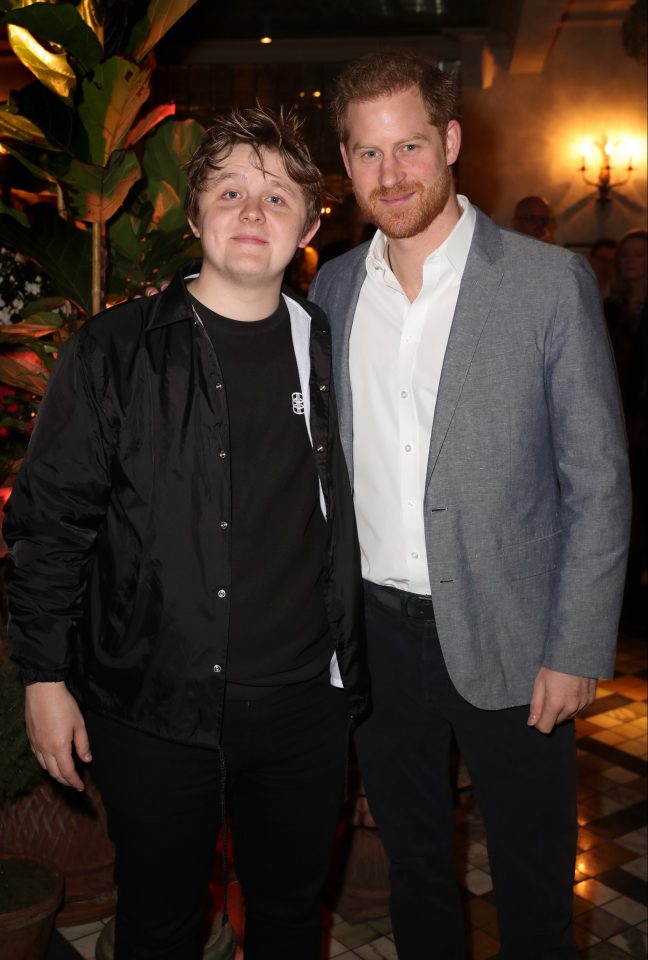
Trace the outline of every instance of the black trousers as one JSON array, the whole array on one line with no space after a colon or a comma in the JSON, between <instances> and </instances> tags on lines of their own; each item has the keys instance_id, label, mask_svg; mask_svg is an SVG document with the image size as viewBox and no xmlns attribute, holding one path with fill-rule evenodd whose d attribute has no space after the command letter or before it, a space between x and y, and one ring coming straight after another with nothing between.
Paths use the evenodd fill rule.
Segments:
<instances>
[{"instance_id":1,"label":"black trousers","mask_svg":"<svg viewBox=\"0 0 648 960\"><path fill-rule=\"evenodd\" d=\"M331 687L327 676L285 688L254 701L227 701L222 741L226 760L228 805L231 818L235 865L246 905L245 960L318 960L320 953L320 892L327 874L334 835L345 785L348 727L348 710L344 691ZM92 714L87 718L95 776L106 806L109 831L116 848L115 876L118 887L115 960L199 960L215 848L221 825L219 756L216 750L181 745L154 737Z\"/></svg>"},{"instance_id":2,"label":"black trousers","mask_svg":"<svg viewBox=\"0 0 648 960\"><path fill-rule=\"evenodd\" d=\"M469 770L486 829L489 857L496 898L501 942L500 960L573 960L577 955L572 933L572 889L577 838L575 733L573 722L560 725L548 737L527 726L528 706L492 711L479 710L461 697L450 680L440 648L431 604L410 603L410 613L393 607L403 594L367 585L367 623L374 712L356 733L357 748L368 799L391 863L391 909L394 934L400 960L466 960L463 914L453 866L453 811L448 769L450 735L453 729Z\"/></svg>"}]
</instances>

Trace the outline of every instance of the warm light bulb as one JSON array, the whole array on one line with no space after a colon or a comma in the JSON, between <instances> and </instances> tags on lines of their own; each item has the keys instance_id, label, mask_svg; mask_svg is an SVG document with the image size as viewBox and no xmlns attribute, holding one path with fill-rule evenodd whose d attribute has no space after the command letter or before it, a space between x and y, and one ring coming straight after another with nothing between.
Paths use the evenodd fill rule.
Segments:
<instances>
[{"instance_id":1,"label":"warm light bulb","mask_svg":"<svg viewBox=\"0 0 648 960\"><path fill-rule=\"evenodd\" d=\"M315 90L314 92L313 90L312 96L315 98L320 98L321 96L321 91L317 90Z\"/></svg>"},{"instance_id":2,"label":"warm light bulb","mask_svg":"<svg viewBox=\"0 0 648 960\"><path fill-rule=\"evenodd\" d=\"M262 37L261 37L259 42L262 44L271 44L273 39L269 36L264 36Z\"/></svg>"}]
</instances>

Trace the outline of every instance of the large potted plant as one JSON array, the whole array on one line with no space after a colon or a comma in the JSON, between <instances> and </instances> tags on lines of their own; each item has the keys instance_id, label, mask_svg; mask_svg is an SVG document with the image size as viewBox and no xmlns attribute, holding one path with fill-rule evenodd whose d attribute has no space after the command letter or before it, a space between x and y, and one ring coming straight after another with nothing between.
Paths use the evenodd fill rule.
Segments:
<instances>
[{"instance_id":1,"label":"large potted plant","mask_svg":"<svg viewBox=\"0 0 648 960\"><path fill-rule=\"evenodd\" d=\"M68 2L27 2L23 0L0 0L12 50L36 78L0 107L0 144L42 185L37 202L16 206L0 203L0 243L37 263L50 280L59 299L65 301L64 326L71 330L105 305L107 299L118 300L135 294L199 250L181 212L185 181L183 165L203 135L197 122L173 120L174 104L162 104L146 110L154 67L153 46L196 0L116 0ZM21 332L5 328L0 359L0 381L25 389L25 366L29 375L32 350L14 349ZM30 304L28 336L34 348L34 325L51 326L54 300ZM35 352L46 362L42 329L36 338L44 349ZM47 377L47 364L37 372Z\"/></svg>"},{"instance_id":2,"label":"large potted plant","mask_svg":"<svg viewBox=\"0 0 648 960\"><path fill-rule=\"evenodd\" d=\"M54 916L61 903L63 892L63 875L59 869L45 861L31 857L0 855L0 956L18 960L39 960L44 956L54 921ZM9 803L37 787L42 778L42 773L29 748L22 718L22 690L15 668L7 659L0 661L0 727L3 732L3 749L0 755L0 812Z\"/></svg>"},{"instance_id":3,"label":"large potted plant","mask_svg":"<svg viewBox=\"0 0 648 960\"><path fill-rule=\"evenodd\" d=\"M18 960L42 960L45 956L54 921L54 917L63 896L63 877L58 868L30 858L0 857L0 956Z\"/></svg>"},{"instance_id":4,"label":"large potted plant","mask_svg":"<svg viewBox=\"0 0 648 960\"><path fill-rule=\"evenodd\" d=\"M111 915L115 909L116 895L112 877L114 851L107 834L104 809L92 778L86 777L86 793L79 795L59 786L41 770L31 752L24 727L24 700L23 689L15 666L0 650L0 725L3 747L0 757L0 856L29 857L55 864L65 878L65 902L56 922L63 925L71 925Z\"/></svg>"},{"instance_id":5,"label":"large potted plant","mask_svg":"<svg viewBox=\"0 0 648 960\"><path fill-rule=\"evenodd\" d=\"M154 44L196 0L118 0L32 3L27 0L0 0L13 51L33 73L35 80L0 105L0 144L40 182L39 202L16 205L0 204L0 243L38 265L51 282L50 297L28 301L0 327L0 381L17 391L1 412L3 430L29 432L19 415L28 405L31 416L43 391L60 342L90 315L103 307L107 290L115 300L134 294L157 275L161 264L166 271L193 252L181 205L184 186L182 163L202 136L202 128L195 121L171 121L172 103L144 110L150 91ZM90 776L83 795L72 794L45 776L29 788L7 789L0 805L0 853L46 855L65 872L66 898L58 923L73 924L109 915L116 905L112 876L113 850L106 833L104 809ZM2 668L12 693L11 710L16 724L12 737L22 738L22 691L14 670L5 658Z\"/></svg>"}]
</instances>

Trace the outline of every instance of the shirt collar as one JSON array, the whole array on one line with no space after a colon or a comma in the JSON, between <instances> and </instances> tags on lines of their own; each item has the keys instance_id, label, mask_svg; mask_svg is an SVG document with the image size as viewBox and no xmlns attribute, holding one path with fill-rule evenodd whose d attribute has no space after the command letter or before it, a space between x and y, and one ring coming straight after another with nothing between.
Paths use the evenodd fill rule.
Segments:
<instances>
[{"instance_id":1,"label":"shirt collar","mask_svg":"<svg viewBox=\"0 0 648 960\"><path fill-rule=\"evenodd\" d=\"M438 248L430 253L424 264L424 268L434 260L445 258L461 279L463 274L473 236L476 220L475 208L464 195L458 194L457 198L461 211L460 217L448 236ZM391 271L385 254L388 241L384 233L378 229L371 242L366 256L366 267L368 275L378 280L385 280L387 272L391 275Z\"/></svg>"}]
</instances>

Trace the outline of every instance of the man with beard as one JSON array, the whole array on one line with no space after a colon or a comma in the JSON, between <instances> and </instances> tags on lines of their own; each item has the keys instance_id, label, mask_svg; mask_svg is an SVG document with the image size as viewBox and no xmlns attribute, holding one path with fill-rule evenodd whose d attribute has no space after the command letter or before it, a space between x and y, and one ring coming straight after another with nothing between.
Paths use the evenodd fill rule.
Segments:
<instances>
[{"instance_id":1,"label":"man with beard","mask_svg":"<svg viewBox=\"0 0 648 960\"><path fill-rule=\"evenodd\" d=\"M311 297L327 311L333 326L334 365L343 446L353 482L365 584L374 713L357 731L357 745L368 798L391 862L391 911L399 960L465 959L462 909L453 873L452 796L446 772L452 730L469 767L486 827L491 868L497 899L502 960L571 960L577 956L572 931L572 887L577 826L574 716L594 699L597 677L611 676L627 549L629 498L625 444L617 384L593 275L582 256L500 229L454 190L450 167L457 161L461 138L454 81L428 61L409 53L369 55L348 67L337 82L332 107L343 159L360 207L380 228L372 241L325 265L311 288Z\"/></svg>"}]
</instances>

